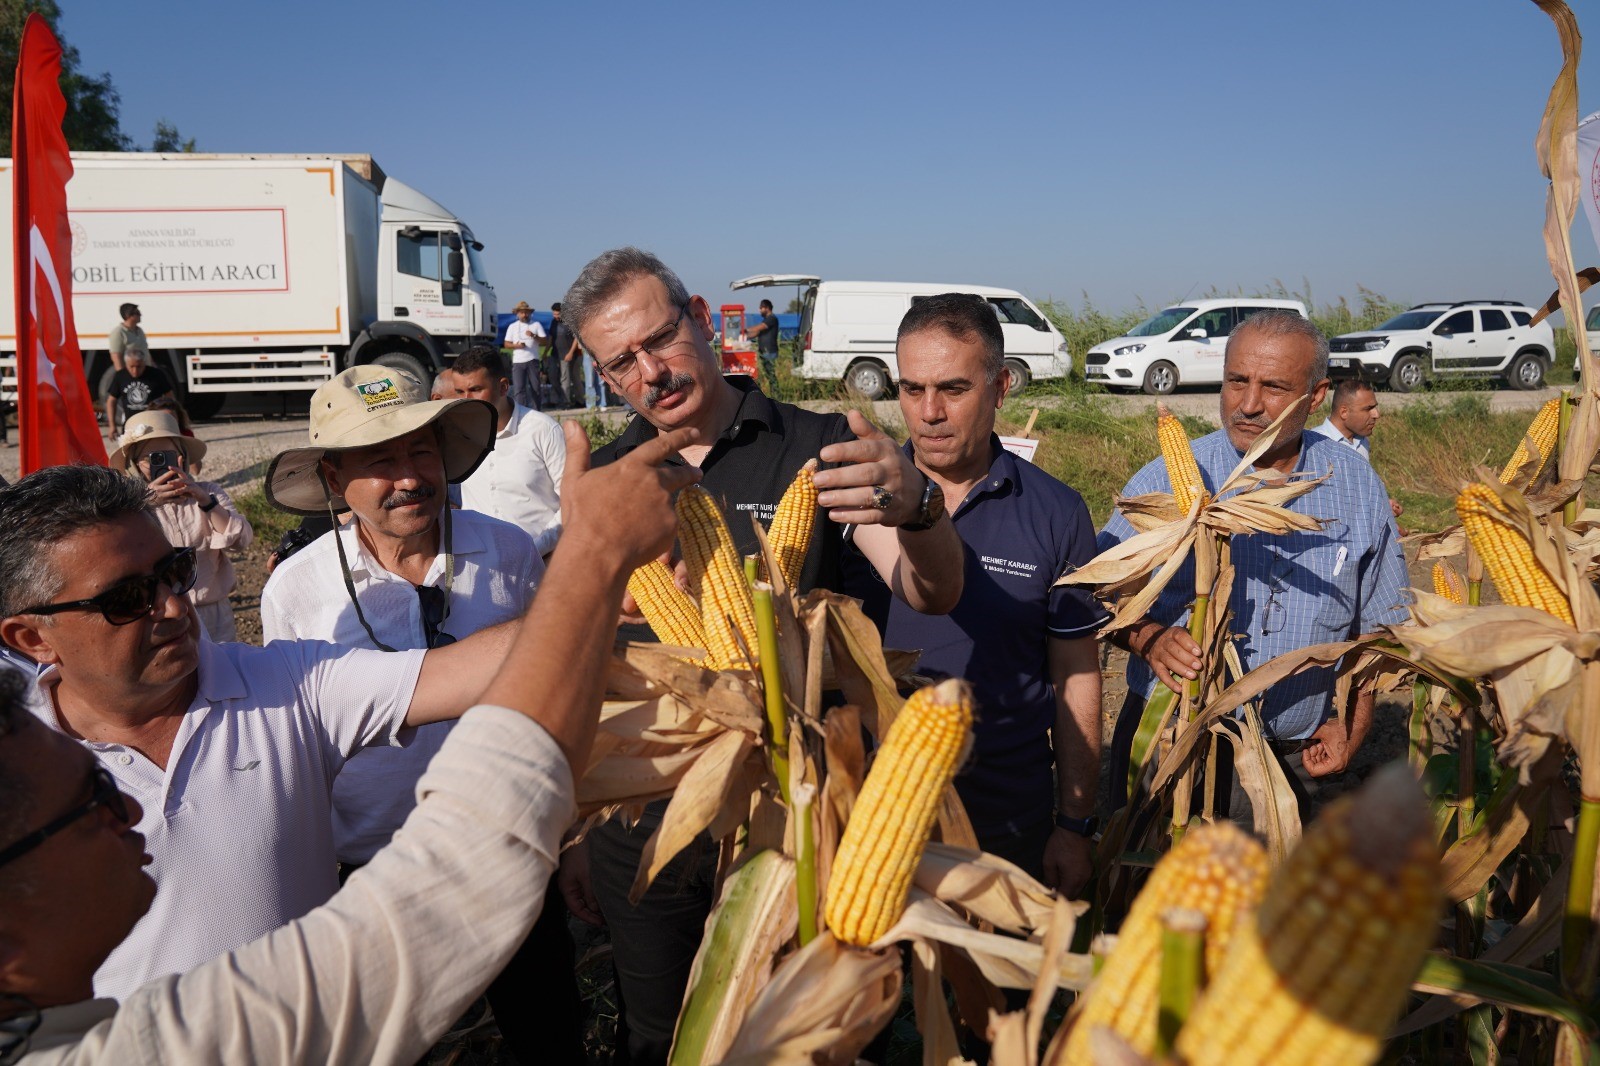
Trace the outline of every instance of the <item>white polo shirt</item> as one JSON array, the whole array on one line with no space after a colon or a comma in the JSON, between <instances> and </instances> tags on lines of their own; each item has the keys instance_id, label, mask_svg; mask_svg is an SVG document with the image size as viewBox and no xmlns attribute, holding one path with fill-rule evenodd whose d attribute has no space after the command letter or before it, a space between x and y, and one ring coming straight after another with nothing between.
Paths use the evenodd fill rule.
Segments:
<instances>
[{"instance_id":1,"label":"white polo shirt","mask_svg":"<svg viewBox=\"0 0 1600 1066\"><path fill-rule=\"evenodd\" d=\"M559 423L548 415L516 404L505 428L497 432L493 448L474 472L460 485L463 507L506 521L531 534L538 555L548 557L561 533L560 497L567 448Z\"/></svg>"},{"instance_id":2,"label":"white polo shirt","mask_svg":"<svg viewBox=\"0 0 1600 1066\"><path fill-rule=\"evenodd\" d=\"M117 744L84 742L144 812L137 826L154 861L149 870L158 887L153 905L95 975L96 996L122 999L150 978L182 973L292 921L327 901L337 889L329 801L335 776L352 753L370 744L394 743L409 707L424 657L419 651L393 656L317 642L283 642L264 648L235 643L215 644L202 637L199 646L198 691L182 721L164 771L138 752ZM49 697L34 712L49 726L60 731L53 693L60 676L53 668L41 676L40 686Z\"/></svg>"},{"instance_id":3,"label":"white polo shirt","mask_svg":"<svg viewBox=\"0 0 1600 1066\"><path fill-rule=\"evenodd\" d=\"M504 341L505 345L511 348L513 363L519 364L534 361L538 356L538 341L546 338L546 333L541 323L531 318L528 322L523 322L519 319L511 321L507 329ZM533 343L533 347L523 347L524 341Z\"/></svg>"},{"instance_id":4,"label":"white polo shirt","mask_svg":"<svg viewBox=\"0 0 1600 1066\"><path fill-rule=\"evenodd\" d=\"M405 731L403 747L374 748L360 753L344 766L333 785L333 840L339 862L364 863L385 846L415 805L415 785L455 723L441 722ZM527 534L509 524L467 509L451 512L456 571L443 631L458 639L525 613L544 570ZM356 616L343 583L334 532L327 533L277 566L260 597L264 640L328 640L342 646L374 649ZM352 579L366 618L378 640L397 650L424 648L425 641L419 596L409 581L382 568L363 547L354 523L341 530ZM443 586L443 554L434 558L424 584Z\"/></svg>"}]
</instances>

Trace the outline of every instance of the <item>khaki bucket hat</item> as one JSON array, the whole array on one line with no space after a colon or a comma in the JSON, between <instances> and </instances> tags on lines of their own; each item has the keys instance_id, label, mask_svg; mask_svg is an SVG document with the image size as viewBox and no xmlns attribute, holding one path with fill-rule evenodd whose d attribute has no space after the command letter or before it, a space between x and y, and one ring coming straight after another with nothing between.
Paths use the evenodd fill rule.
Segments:
<instances>
[{"instance_id":1,"label":"khaki bucket hat","mask_svg":"<svg viewBox=\"0 0 1600 1066\"><path fill-rule=\"evenodd\" d=\"M437 422L447 483L459 483L474 472L493 446L498 420L494 406L474 399L430 400L428 388L405 371L370 363L346 369L315 390L310 404L310 447L286 450L273 458L266 472L265 493L275 508L307 517L347 509L341 496L330 494L319 474L319 462L326 453L352 450L385 443Z\"/></svg>"},{"instance_id":2,"label":"khaki bucket hat","mask_svg":"<svg viewBox=\"0 0 1600 1066\"><path fill-rule=\"evenodd\" d=\"M150 444L163 439L172 441L190 465L202 459L207 451L207 444L199 439L184 436L176 416L170 412L157 410L144 412L131 416L127 421L116 448L108 458L109 466L119 471L127 471L129 449L136 444Z\"/></svg>"}]
</instances>

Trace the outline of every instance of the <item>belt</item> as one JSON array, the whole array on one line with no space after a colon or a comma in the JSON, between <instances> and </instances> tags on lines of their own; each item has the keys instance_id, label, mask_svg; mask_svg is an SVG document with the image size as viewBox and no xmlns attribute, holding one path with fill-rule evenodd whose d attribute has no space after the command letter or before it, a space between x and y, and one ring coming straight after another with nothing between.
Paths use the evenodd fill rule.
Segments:
<instances>
[{"instance_id":1,"label":"belt","mask_svg":"<svg viewBox=\"0 0 1600 1066\"><path fill-rule=\"evenodd\" d=\"M1286 741L1269 740L1268 745L1273 752L1281 756L1287 756L1300 753L1311 741L1305 739Z\"/></svg>"}]
</instances>

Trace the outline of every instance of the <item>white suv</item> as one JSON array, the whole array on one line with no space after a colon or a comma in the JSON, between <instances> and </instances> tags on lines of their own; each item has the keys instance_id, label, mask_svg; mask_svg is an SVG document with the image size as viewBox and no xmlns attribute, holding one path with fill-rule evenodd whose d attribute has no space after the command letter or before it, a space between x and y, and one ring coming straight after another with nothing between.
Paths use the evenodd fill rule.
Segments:
<instances>
[{"instance_id":1,"label":"white suv","mask_svg":"<svg viewBox=\"0 0 1600 1066\"><path fill-rule=\"evenodd\" d=\"M1418 304L1373 330L1348 333L1330 340L1329 374L1334 378L1360 376L1372 382L1385 382L1397 392L1411 392L1421 387L1429 376L1502 376L1513 388L1529 390L1541 388L1555 352L1553 331L1547 320L1532 325L1533 310L1515 301L1479 300Z\"/></svg>"}]
</instances>

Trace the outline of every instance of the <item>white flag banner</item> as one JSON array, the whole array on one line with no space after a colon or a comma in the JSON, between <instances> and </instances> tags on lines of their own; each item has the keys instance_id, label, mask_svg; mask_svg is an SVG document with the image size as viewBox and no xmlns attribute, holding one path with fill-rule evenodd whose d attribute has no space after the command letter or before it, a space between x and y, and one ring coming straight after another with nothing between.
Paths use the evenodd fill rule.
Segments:
<instances>
[{"instance_id":1,"label":"white flag banner","mask_svg":"<svg viewBox=\"0 0 1600 1066\"><path fill-rule=\"evenodd\" d=\"M1581 180L1582 200L1596 246L1600 249L1600 111L1587 117L1579 124L1577 133L1578 147L1578 169Z\"/></svg>"}]
</instances>

